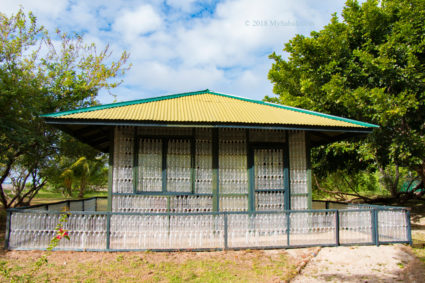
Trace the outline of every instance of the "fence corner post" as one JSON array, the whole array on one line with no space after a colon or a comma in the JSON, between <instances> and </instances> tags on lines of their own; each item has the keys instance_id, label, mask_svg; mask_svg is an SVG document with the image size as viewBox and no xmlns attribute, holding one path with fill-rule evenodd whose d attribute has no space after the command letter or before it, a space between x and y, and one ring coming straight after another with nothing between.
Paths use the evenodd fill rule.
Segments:
<instances>
[{"instance_id":1,"label":"fence corner post","mask_svg":"<svg viewBox=\"0 0 425 283\"><path fill-rule=\"evenodd\" d=\"M287 210L286 215L286 223L287 239L287 245L289 248L290 244L290 228L291 224L290 219L290 210Z\"/></svg>"},{"instance_id":2,"label":"fence corner post","mask_svg":"<svg viewBox=\"0 0 425 283\"><path fill-rule=\"evenodd\" d=\"M11 227L10 228L11 218L11 212L8 208L7 211L6 225L5 236L4 249L7 250L9 249L10 231Z\"/></svg>"},{"instance_id":3,"label":"fence corner post","mask_svg":"<svg viewBox=\"0 0 425 283\"><path fill-rule=\"evenodd\" d=\"M410 246L414 245L413 244L411 232L411 228L410 215L410 210L408 209L404 210L406 211L406 219L407 239L409 243Z\"/></svg>"},{"instance_id":4,"label":"fence corner post","mask_svg":"<svg viewBox=\"0 0 425 283\"><path fill-rule=\"evenodd\" d=\"M379 246L379 239L378 222L378 213L377 209L374 208L371 210L372 214L372 236L373 244L376 244L374 245Z\"/></svg>"},{"instance_id":5,"label":"fence corner post","mask_svg":"<svg viewBox=\"0 0 425 283\"><path fill-rule=\"evenodd\" d=\"M106 217L106 222L107 220L106 225L106 250L110 251L110 232L111 213L109 212L107 212Z\"/></svg>"},{"instance_id":6,"label":"fence corner post","mask_svg":"<svg viewBox=\"0 0 425 283\"><path fill-rule=\"evenodd\" d=\"M336 210L335 213L335 223L336 233L335 231L336 246L340 246L340 225L339 210Z\"/></svg>"},{"instance_id":7,"label":"fence corner post","mask_svg":"<svg viewBox=\"0 0 425 283\"><path fill-rule=\"evenodd\" d=\"M224 220L224 250L228 250L228 217L227 213L225 213L223 214Z\"/></svg>"}]
</instances>

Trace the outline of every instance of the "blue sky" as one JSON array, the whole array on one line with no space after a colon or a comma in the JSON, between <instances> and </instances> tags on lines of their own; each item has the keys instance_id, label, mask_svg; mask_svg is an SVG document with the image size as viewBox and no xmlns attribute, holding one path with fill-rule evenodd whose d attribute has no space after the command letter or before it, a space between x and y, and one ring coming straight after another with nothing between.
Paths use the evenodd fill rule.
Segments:
<instances>
[{"instance_id":1,"label":"blue sky","mask_svg":"<svg viewBox=\"0 0 425 283\"><path fill-rule=\"evenodd\" d=\"M103 91L99 96L99 102L104 103L130 100L169 94L207 89L260 100L266 95L272 96L272 85L266 76L273 62L267 56L274 51L285 56L282 52L284 44L297 34L307 35L313 30L319 30L329 22L332 13L341 11L345 1L341 0L325 0L321 1L309 0L248 0L216 1L174 0L156 1L44 0L0 0L0 11L8 15L15 13L22 5L26 11L32 11L37 17L39 22L52 32L57 28L67 32L76 32L84 36L86 42L94 42L97 46L102 47L109 43L113 52L116 59L124 49L130 53L130 62L134 65L124 78L124 83L112 91L114 97Z\"/></svg>"}]
</instances>

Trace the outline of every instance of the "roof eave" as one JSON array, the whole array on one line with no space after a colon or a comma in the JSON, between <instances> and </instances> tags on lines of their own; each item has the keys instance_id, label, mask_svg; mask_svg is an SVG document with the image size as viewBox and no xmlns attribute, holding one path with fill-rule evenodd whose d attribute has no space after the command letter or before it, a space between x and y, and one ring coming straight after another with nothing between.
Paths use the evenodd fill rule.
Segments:
<instances>
[{"instance_id":1,"label":"roof eave","mask_svg":"<svg viewBox=\"0 0 425 283\"><path fill-rule=\"evenodd\" d=\"M186 122L174 122L148 121L116 120L72 119L51 118L45 117L44 119L47 124L56 125L82 125L105 126L134 126L157 127L195 127L218 128L230 128L228 127L251 129L270 129L293 130L320 131L326 130L327 131L345 132L366 133L371 133L375 127L352 127L330 126L306 125L282 124L259 124L237 123L223 123L213 122L209 123L201 122L197 123L193 122L190 123Z\"/></svg>"}]
</instances>

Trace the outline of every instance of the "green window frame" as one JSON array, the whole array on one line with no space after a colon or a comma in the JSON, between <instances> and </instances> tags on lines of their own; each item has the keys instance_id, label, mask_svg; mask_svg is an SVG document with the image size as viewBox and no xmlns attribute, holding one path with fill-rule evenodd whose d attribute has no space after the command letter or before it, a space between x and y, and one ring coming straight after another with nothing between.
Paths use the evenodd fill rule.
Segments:
<instances>
[{"instance_id":1,"label":"green window frame","mask_svg":"<svg viewBox=\"0 0 425 283\"><path fill-rule=\"evenodd\" d=\"M195 140L193 136L180 136L172 137L150 136L141 136L137 135L135 138L133 168L133 194L150 195L195 195ZM161 191L141 191L139 185L141 182L139 174L140 174L139 167L140 167L139 158L139 152L141 144L141 139L154 140L160 140L162 145L161 150ZM190 155L189 153L190 164L189 169L190 173L190 191L179 192L177 191L170 191L168 187L168 175L169 173L168 162L170 158L168 152L169 145L170 141L180 141L189 142L190 150L189 148Z\"/></svg>"}]
</instances>

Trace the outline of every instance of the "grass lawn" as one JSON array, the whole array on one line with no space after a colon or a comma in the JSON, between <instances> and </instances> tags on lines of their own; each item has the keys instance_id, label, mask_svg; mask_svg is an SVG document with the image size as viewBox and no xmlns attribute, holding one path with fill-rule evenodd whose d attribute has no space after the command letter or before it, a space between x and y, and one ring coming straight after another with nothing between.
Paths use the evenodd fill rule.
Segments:
<instances>
[{"instance_id":1,"label":"grass lawn","mask_svg":"<svg viewBox=\"0 0 425 283\"><path fill-rule=\"evenodd\" d=\"M94 252L54 252L48 256L48 264L31 276L34 282L48 281L85 282L277 282L286 281L297 275L297 268L308 254L312 253L312 249L302 249L303 253L295 258L291 256L284 250L276 250L264 251L258 250L211 252L178 252L174 253L156 252L136 252L116 253ZM10 251L0 256L0 267L2 280L6 280L4 273L19 274L29 273L37 259L43 253L39 251Z\"/></svg>"}]
</instances>

